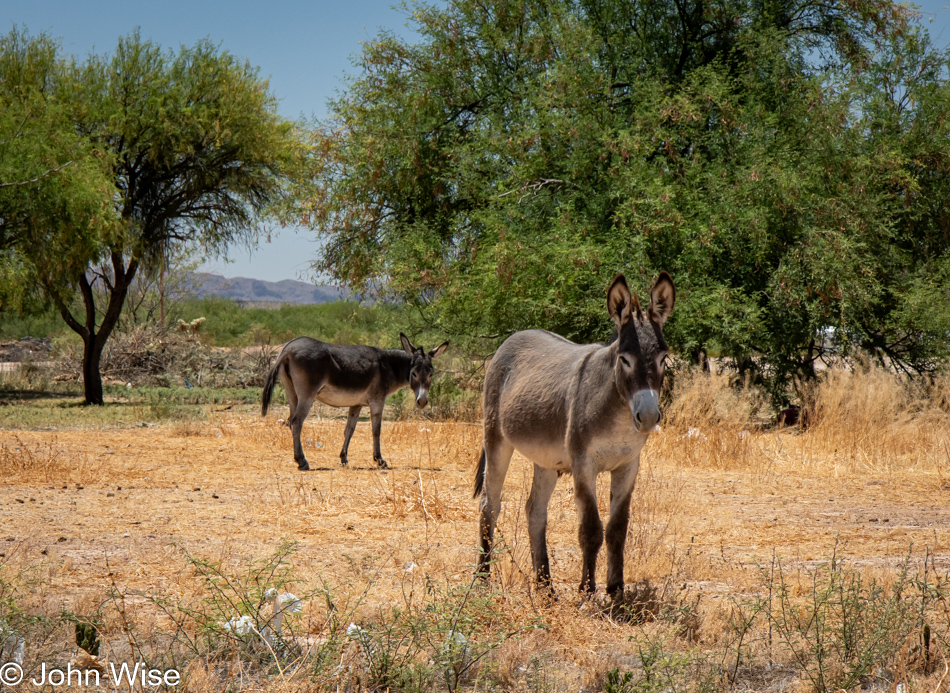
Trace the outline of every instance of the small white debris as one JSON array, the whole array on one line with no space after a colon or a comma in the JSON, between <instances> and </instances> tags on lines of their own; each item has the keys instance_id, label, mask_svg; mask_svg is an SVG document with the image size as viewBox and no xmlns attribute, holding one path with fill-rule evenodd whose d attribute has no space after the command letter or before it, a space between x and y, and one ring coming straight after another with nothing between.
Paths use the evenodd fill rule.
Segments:
<instances>
[{"instance_id":1,"label":"small white debris","mask_svg":"<svg viewBox=\"0 0 950 693\"><path fill-rule=\"evenodd\" d=\"M246 616L234 617L231 619L223 626L225 631L234 633L241 636L246 635L254 630L256 625L254 620L252 617L245 615Z\"/></svg>"},{"instance_id":2,"label":"small white debris","mask_svg":"<svg viewBox=\"0 0 950 693\"><path fill-rule=\"evenodd\" d=\"M366 630L351 622L346 630L346 634L351 640L360 641L364 639L368 634Z\"/></svg>"},{"instance_id":3,"label":"small white debris","mask_svg":"<svg viewBox=\"0 0 950 693\"><path fill-rule=\"evenodd\" d=\"M264 592L264 598L272 603L273 615L269 620L267 625L262 630L263 637L269 644L274 645L274 634L281 636L283 614L302 613L302 605L301 600L291 593L279 594L277 589L270 588Z\"/></svg>"},{"instance_id":4,"label":"small white debris","mask_svg":"<svg viewBox=\"0 0 950 693\"><path fill-rule=\"evenodd\" d=\"M127 389L131 389L132 387L132 383L128 381L126 385Z\"/></svg>"},{"instance_id":5,"label":"small white debris","mask_svg":"<svg viewBox=\"0 0 950 693\"><path fill-rule=\"evenodd\" d=\"M276 600L274 606L275 613L302 613L302 604L301 600L291 593L282 593Z\"/></svg>"},{"instance_id":6,"label":"small white debris","mask_svg":"<svg viewBox=\"0 0 950 693\"><path fill-rule=\"evenodd\" d=\"M902 682L896 685L895 689L895 693L907 693L906 683Z\"/></svg>"},{"instance_id":7,"label":"small white debris","mask_svg":"<svg viewBox=\"0 0 950 693\"><path fill-rule=\"evenodd\" d=\"M347 637L352 641L358 644L364 657L368 659L373 655L373 649L371 643L370 635L368 631L351 622L346 630Z\"/></svg>"},{"instance_id":8,"label":"small white debris","mask_svg":"<svg viewBox=\"0 0 950 693\"><path fill-rule=\"evenodd\" d=\"M449 664L450 668L445 671L447 680L457 684L470 665L470 649L467 638L460 632L453 630L448 635L443 645L443 650Z\"/></svg>"},{"instance_id":9,"label":"small white debris","mask_svg":"<svg viewBox=\"0 0 950 693\"><path fill-rule=\"evenodd\" d=\"M701 441L707 440L707 438L699 429L695 428L689 428L687 433L682 436L681 439L695 439Z\"/></svg>"},{"instance_id":10,"label":"small white debris","mask_svg":"<svg viewBox=\"0 0 950 693\"><path fill-rule=\"evenodd\" d=\"M468 641L462 632L455 631L451 631L446 640L446 644L447 648L466 648Z\"/></svg>"},{"instance_id":11,"label":"small white debris","mask_svg":"<svg viewBox=\"0 0 950 693\"><path fill-rule=\"evenodd\" d=\"M6 626L5 622L0 621L0 663L13 663L22 666L24 660L25 644L25 639Z\"/></svg>"},{"instance_id":12,"label":"small white debris","mask_svg":"<svg viewBox=\"0 0 950 693\"><path fill-rule=\"evenodd\" d=\"M415 563L410 561L404 564L403 567L404 572L412 573L419 567Z\"/></svg>"}]
</instances>

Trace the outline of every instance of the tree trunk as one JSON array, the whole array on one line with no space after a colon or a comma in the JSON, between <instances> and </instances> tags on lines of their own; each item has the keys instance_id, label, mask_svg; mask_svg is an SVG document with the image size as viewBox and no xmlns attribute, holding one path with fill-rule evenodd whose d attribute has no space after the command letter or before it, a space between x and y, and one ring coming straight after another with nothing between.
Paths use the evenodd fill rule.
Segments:
<instances>
[{"instance_id":1,"label":"tree trunk","mask_svg":"<svg viewBox=\"0 0 950 693\"><path fill-rule=\"evenodd\" d=\"M85 404L104 405L102 380L100 370L100 362L104 344L104 339L100 345L98 335L92 335L84 338L84 345L82 366Z\"/></svg>"},{"instance_id":2,"label":"tree trunk","mask_svg":"<svg viewBox=\"0 0 950 693\"><path fill-rule=\"evenodd\" d=\"M58 299L57 304L63 318L70 327L82 337L84 345L82 366L85 404L104 405L103 387L100 369L100 363L105 344L112 332L120 315L131 282L138 268L138 261L133 257L126 268L122 255L119 251L113 251L111 256L113 267L113 276L111 281L107 278L103 278L109 293L108 304L100 322L97 326L97 312L91 283L84 272L80 277L78 283L85 310L85 320L81 323L73 316L64 302Z\"/></svg>"}]
</instances>

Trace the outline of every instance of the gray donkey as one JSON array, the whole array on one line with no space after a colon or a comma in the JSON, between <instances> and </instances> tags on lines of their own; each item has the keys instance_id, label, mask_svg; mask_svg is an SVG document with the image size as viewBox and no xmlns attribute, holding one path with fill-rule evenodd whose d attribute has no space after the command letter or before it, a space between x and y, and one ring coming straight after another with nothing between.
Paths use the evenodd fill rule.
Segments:
<instances>
[{"instance_id":1,"label":"gray donkey","mask_svg":"<svg viewBox=\"0 0 950 693\"><path fill-rule=\"evenodd\" d=\"M675 304L675 287L669 274L662 271L650 290L650 305L642 312L636 295L632 295L623 275L617 275L607 293L607 309L617 328L617 338L608 345L579 345L549 332L534 329L514 334L501 345L487 369L484 386L484 448L475 472L475 497L480 497L480 574L487 578L502 489L514 449L534 463L533 481L526 509L534 572L539 585L550 588L551 582L546 540L547 507L560 473L572 474L579 517L579 539L583 561L580 592L594 593L597 554L604 541L604 528L597 508L596 477L600 472L611 472L610 516L606 529L608 567L606 592L615 597L623 593L623 556L629 517L629 505L639 467L640 452L660 417L658 394L662 385L668 348L661 331Z\"/></svg>"},{"instance_id":2,"label":"gray donkey","mask_svg":"<svg viewBox=\"0 0 950 693\"><path fill-rule=\"evenodd\" d=\"M392 350L360 345L332 345L307 337L296 338L285 345L268 377L263 389L262 416L266 415L274 386L279 379L285 390L290 408L288 423L292 431L295 461L302 472L310 469L301 444L301 429L315 399L327 405L349 408L340 458L343 466L348 464L347 452L362 406L370 406L374 450L374 460L381 469L389 467L380 451L380 437L382 414L386 397L407 385L414 393L417 406L422 409L426 406L433 372L432 360L444 352L448 345L447 341L427 354L422 348L414 347L404 334L399 334L404 350Z\"/></svg>"}]
</instances>

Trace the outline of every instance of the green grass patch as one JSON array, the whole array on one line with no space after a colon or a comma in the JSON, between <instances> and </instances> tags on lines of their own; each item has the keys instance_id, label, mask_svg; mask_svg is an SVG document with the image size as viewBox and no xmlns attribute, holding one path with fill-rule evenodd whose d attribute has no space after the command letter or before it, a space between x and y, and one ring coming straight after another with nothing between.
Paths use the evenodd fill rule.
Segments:
<instances>
[{"instance_id":1,"label":"green grass patch","mask_svg":"<svg viewBox=\"0 0 950 693\"><path fill-rule=\"evenodd\" d=\"M345 301L311 305L285 305L278 308L246 308L229 299L214 297L185 301L180 307L181 319L188 322L201 317L207 318L202 329L203 340L220 346L238 346L258 344L277 344L299 336L308 336L332 343L359 343L398 346L399 322L407 322L404 308L387 305L364 306L354 302Z\"/></svg>"},{"instance_id":2,"label":"green grass patch","mask_svg":"<svg viewBox=\"0 0 950 693\"><path fill-rule=\"evenodd\" d=\"M228 406L241 411L257 411L260 406L260 391L256 389L159 387L128 388L112 385L104 387L106 406L87 406L83 404L81 387L74 385L53 390L24 390L0 389L0 429L38 430L82 428L130 427L143 423L154 424L186 420L205 421L216 408ZM275 393L275 404L283 403L282 393Z\"/></svg>"},{"instance_id":3,"label":"green grass patch","mask_svg":"<svg viewBox=\"0 0 950 693\"><path fill-rule=\"evenodd\" d=\"M32 314L20 315L12 311L0 311L0 340L17 340L28 336L37 337L47 337L58 336L70 331L59 314L54 310L50 309L38 314Z\"/></svg>"}]
</instances>

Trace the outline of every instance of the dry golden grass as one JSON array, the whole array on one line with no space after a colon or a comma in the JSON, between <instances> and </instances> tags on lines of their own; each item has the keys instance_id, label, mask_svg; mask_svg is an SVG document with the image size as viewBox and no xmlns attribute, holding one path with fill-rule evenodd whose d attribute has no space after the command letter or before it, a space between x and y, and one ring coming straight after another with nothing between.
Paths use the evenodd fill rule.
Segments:
<instances>
[{"instance_id":1,"label":"dry golden grass","mask_svg":"<svg viewBox=\"0 0 950 693\"><path fill-rule=\"evenodd\" d=\"M274 553L286 539L299 543L288 561L298 596L330 587L337 613L358 624L383 624L410 600L422 600L435 589L466 589L476 556L476 503L471 497L471 466L480 453L481 429L475 424L410 419L383 423L382 448L393 469L382 473L373 466L368 422L361 422L353 439L348 470L338 466L344 420L335 409L319 409L306 421L302 438L313 472L299 473L293 461L289 431L274 415L262 420L250 410L210 411L205 421L111 430L0 432L0 578L18 582L17 603L31 613L54 615L62 608L90 614L115 591L125 594L124 611L111 610L101 628L116 659L131 651L128 623L157 639L170 623L151 601L161 596L197 605L203 592L182 549L234 571ZM608 670L639 667L645 642L662 642L680 650L719 651L731 642L735 606L762 589L762 567L778 559L806 590L808 570L838 551L869 576L888 582L912 545L914 560L945 576L950 568L950 430L945 379L927 393L909 388L889 374L873 370L859 374L832 372L810 395L816 423L807 430L762 428L762 401L748 391L730 391L724 378L697 376L681 379L661 431L645 447L627 542L627 585L649 580L659 605L687 616L637 624L605 616L576 596L581 564L570 478L562 479L550 503L548 538L558 602L549 602L533 592L524 508L530 483L530 465L516 454L506 485L498 536L504 550L494 575L493 607L514 625L543 621L545 629L522 631L481 660L462 688L518 690L603 690ZM233 689L302 690L312 685L343 691L341 679L311 681L303 672L261 680L234 661L226 671L190 663L187 691L219 691L224 680ZM325 599L314 597L305 603L305 636L318 643L332 617ZM365 684L357 650L343 667L352 691ZM915 684L910 690L932 690L943 668L929 676L904 664ZM64 628L50 636L60 652L75 651ZM603 477L598 489L602 515L607 513L610 479ZM782 685L805 686L792 672Z\"/></svg>"}]
</instances>

